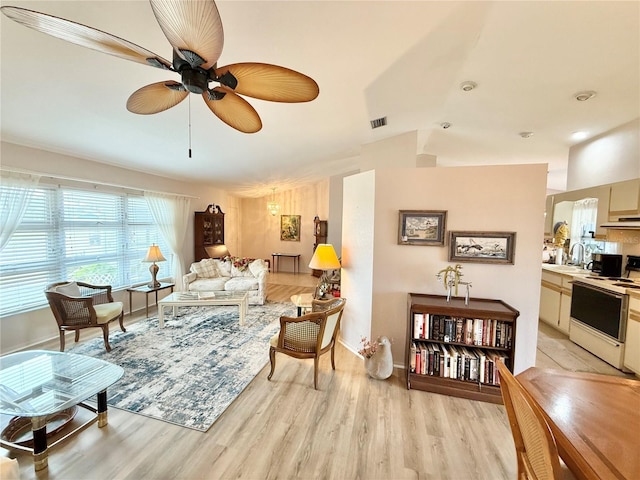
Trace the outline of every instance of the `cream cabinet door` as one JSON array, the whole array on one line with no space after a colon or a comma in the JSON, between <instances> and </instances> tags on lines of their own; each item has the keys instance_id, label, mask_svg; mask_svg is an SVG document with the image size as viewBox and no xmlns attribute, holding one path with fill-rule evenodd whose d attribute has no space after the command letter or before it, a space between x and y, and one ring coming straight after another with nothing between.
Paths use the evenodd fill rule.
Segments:
<instances>
[{"instance_id":1,"label":"cream cabinet door","mask_svg":"<svg viewBox=\"0 0 640 480\"><path fill-rule=\"evenodd\" d=\"M620 217L639 214L640 204L640 179L636 179L628 181L616 183L611 186L611 192L609 210L609 220L615 220Z\"/></svg>"},{"instance_id":2,"label":"cream cabinet door","mask_svg":"<svg viewBox=\"0 0 640 480\"><path fill-rule=\"evenodd\" d=\"M631 296L629 310L627 325L625 345L624 366L629 369L640 375L640 296Z\"/></svg>"}]
</instances>

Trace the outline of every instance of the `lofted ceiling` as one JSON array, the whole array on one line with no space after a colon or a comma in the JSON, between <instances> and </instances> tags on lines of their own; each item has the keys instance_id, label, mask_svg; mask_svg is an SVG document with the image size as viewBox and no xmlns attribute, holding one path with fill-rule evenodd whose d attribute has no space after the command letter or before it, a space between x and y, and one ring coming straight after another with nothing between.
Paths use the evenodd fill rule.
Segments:
<instances>
[{"instance_id":1,"label":"lofted ceiling","mask_svg":"<svg viewBox=\"0 0 640 480\"><path fill-rule=\"evenodd\" d=\"M215 117L197 94L159 115L133 115L125 107L128 96L143 85L166 80L179 80L178 75L89 50L20 26L1 14L1 140L183 180L207 182L240 196L264 196L273 188L290 188L356 168L361 145L417 130L416 154L436 155L438 166L520 163L549 163L548 189L565 189L568 151L578 130L591 138L640 116L640 1L495 2L404 1L217 1L224 25L225 45L219 63L264 62L288 67L315 78L321 95L311 103L281 104L247 98L262 118L263 129L254 135L237 132ZM172 53L147 1L1 1L65 18L117 35L169 59ZM574 94L589 89L598 93L591 101L577 102ZM387 116L387 126L371 129L370 120ZM478 86L468 93L459 88L463 81L474 81ZM529 138L522 138L519 132L534 132Z\"/></svg>"}]
</instances>

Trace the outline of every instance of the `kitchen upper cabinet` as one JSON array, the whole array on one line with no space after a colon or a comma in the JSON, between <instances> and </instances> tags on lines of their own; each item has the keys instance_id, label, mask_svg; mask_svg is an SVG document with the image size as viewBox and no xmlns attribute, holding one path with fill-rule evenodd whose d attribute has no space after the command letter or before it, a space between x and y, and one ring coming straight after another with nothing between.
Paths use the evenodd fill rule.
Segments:
<instances>
[{"instance_id":1,"label":"kitchen upper cabinet","mask_svg":"<svg viewBox=\"0 0 640 480\"><path fill-rule=\"evenodd\" d=\"M546 197L545 212L544 235L548 237L553 237L554 214L553 216L554 210L554 195L550 195Z\"/></svg>"},{"instance_id":2,"label":"kitchen upper cabinet","mask_svg":"<svg viewBox=\"0 0 640 480\"><path fill-rule=\"evenodd\" d=\"M596 238L605 239L607 234L607 229L599 227L609 220L609 209L611 193L611 184L605 185L567 192L560 193L553 196L554 210L556 205L563 202L573 202L587 198L597 198L598 202L596 220L595 234ZM569 225L570 229L574 226ZM566 220L570 222L571 218Z\"/></svg>"},{"instance_id":3,"label":"kitchen upper cabinet","mask_svg":"<svg viewBox=\"0 0 640 480\"><path fill-rule=\"evenodd\" d=\"M612 184L608 216L610 221L616 221L619 217L636 216L640 213L640 178L628 181Z\"/></svg>"}]
</instances>

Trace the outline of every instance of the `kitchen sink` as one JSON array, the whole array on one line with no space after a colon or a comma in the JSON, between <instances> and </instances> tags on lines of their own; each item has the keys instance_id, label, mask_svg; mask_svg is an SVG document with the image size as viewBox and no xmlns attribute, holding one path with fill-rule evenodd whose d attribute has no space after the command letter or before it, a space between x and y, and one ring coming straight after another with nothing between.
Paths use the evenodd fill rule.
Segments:
<instances>
[{"instance_id":1,"label":"kitchen sink","mask_svg":"<svg viewBox=\"0 0 640 480\"><path fill-rule=\"evenodd\" d=\"M554 271L559 273L563 273L579 275L588 275L592 274L591 270L584 269L576 265L565 265L547 264L543 264L544 268L550 271Z\"/></svg>"}]
</instances>

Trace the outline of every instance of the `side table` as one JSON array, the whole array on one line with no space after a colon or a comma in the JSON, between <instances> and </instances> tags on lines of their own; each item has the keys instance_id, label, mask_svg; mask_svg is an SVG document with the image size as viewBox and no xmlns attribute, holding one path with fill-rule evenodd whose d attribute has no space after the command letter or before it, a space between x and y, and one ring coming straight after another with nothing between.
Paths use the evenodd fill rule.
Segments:
<instances>
[{"instance_id":1,"label":"side table","mask_svg":"<svg viewBox=\"0 0 640 480\"><path fill-rule=\"evenodd\" d=\"M127 292L129 293L129 314L131 317L132 311L132 295L134 292L143 293L145 294L146 306L146 316L148 319L149 313L149 302L148 298L150 293L155 293L155 301L157 306L158 300L158 291L165 289L170 288L172 293L175 286L175 283L160 283L160 286L156 287L151 287L147 285L136 287L127 288Z\"/></svg>"}]
</instances>

